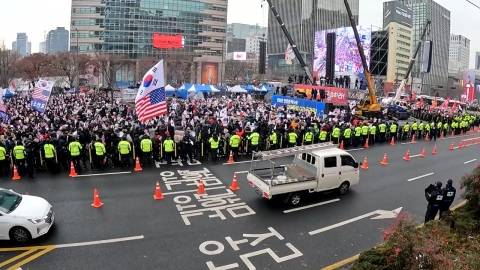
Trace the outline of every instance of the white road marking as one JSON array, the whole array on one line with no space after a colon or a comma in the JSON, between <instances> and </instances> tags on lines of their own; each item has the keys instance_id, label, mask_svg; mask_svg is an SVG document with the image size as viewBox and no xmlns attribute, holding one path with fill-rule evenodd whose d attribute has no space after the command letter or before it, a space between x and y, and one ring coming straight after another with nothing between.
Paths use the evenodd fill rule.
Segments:
<instances>
[{"instance_id":1,"label":"white road marking","mask_svg":"<svg viewBox=\"0 0 480 270\"><path fill-rule=\"evenodd\" d=\"M251 160L246 160L248 161L242 161L231 163L223 163L223 165L231 165L245 163L251 162Z\"/></svg>"},{"instance_id":2,"label":"white road marking","mask_svg":"<svg viewBox=\"0 0 480 270\"><path fill-rule=\"evenodd\" d=\"M55 249L62 248L79 247L83 246L87 246L105 244L130 241L145 239L144 238L143 234L139 236L127 237L123 238L119 238L103 240L86 242L73 243L69 244L65 244L55 245Z\"/></svg>"},{"instance_id":3,"label":"white road marking","mask_svg":"<svg viewBox=\"0 0 480 270\"><path fill-rule=\"evenodd\" d=\"M350 149L346 150L347 152L354 151L362 150L365 148L356 148L354 149Z\"/></svg>"},{"instance_id":4,"label":"white road marking","mask_svg":"<svg viewBox=\"0 0 480 270\"><path fill-rule=\"evenodd\" d=\"M466 164L476 161L478 159L474 159L470 160L463 163Z\"/></svg>"},{"instance_id":5,"label":"white road marking","mask_svg":"<svg viewBox=\"0 0 480 270\"><path fill-rule=\"evenodd\" d=\"M414 141L416 142L410 142L400 143L403 145L416 143L419 141Z\"/></svg>"},{"instance_id":6,"label":"white road marking","mask_svg":"<svg viewBox=\"0 0 480 270\"><path fill-rule=\"evenodd\" d=\"M111 175L128 174L133 173L130 171L126 172L118 172L106 173L92 174L78 175L75 177L90 177L94 176Z\"/></svg>"},{"instance_id":7,"label":"white road marking","mask_svg":"<svg viewBox=\"0 0 480 270\"><path fill-rule=\"evenodd\" d=\"M340 201L340 199L336 198L338 199L335 199L327 201L314 204L301 207L291 209L283 211L285 214L289 213L303 210L315 207L332 203Z\"/></svg>"},{"instance_id":8,"label":"white road marking","mask_svg":"<svg viewBox=\"0 0 480 270\"><path fill-rule=\"evenodd\" d=\"M235 174L242 174L250 172L248 171L237 171L239 172L235 172Z\"/></svg>"},{"instance_id":9,"label":"white road marking","mask_svg":"<svg viewBox=\"0 0 480 270\"><path fill-rule=\"evenodd\" d=\"M417 157L421 156L421 154L417 154L419 155L411 155L410 158Z\"/></svg>"},{"instance_id":10,"label":"white road marking","mask_svg":"<svg viewBox=\"0 0 480 270\"><path fill-rule=\"evenodd\" d=\"M180 191L168 192L162 194L164 195L168 195L183 194L195 192L197 192L197 189L192 189L194 190L188 190ZM226 188L225 186L217 186L219 187L215 187L205 188L206 192L208 190L212 190Z\"/></svg>"},{"instance_id":11,"label":"white road marking","mask_svg":"<svg viewBox=\"0 0 480 270\"><path fill-rule=\"evenodd\" d=\"M417 180L423 178L433 175L434 175L433 171L432 173L430 173L416 177L412 178L407 180L408 182Z\"/></svg>"}]
</instances>

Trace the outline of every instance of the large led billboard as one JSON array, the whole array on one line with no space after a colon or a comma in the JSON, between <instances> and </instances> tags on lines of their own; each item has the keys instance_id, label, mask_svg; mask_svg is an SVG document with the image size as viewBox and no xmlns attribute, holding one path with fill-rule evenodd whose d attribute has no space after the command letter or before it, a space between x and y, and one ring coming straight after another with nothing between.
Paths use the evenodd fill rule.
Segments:
<instances>
[{"instance_id":1,"label":"large led billboard","mask_svg":"<svg viewBox=\"0 0 480 270\"><path fill-rule=\"evenodd\" d=\"M335 70L336 76L350 76L353 83L358 76L358 74L363 72L363 68L361 58L359 54L353 30L351 27L343 27L335 29L319 31L315 32L314 56L313 63L313 71L318 73L318 76L325 76L326 66L326 52L327 48L326 43L326 33L336 33L335 62ZM370 65L371 41L371 26L359 25L357 28L363 48L365 53L367 64Z\"/></svg>"}]
</instances>

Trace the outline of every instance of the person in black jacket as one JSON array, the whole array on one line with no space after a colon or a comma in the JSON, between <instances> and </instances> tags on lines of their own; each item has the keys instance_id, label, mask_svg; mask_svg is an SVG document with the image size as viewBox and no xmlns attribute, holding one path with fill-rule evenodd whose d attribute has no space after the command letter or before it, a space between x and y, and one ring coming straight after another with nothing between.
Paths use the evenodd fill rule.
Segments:
<instances>
[{"instance_id":1,"label":"person in black jacket","mask_svg":"<svg viewBox=\"0 0 480 270\"><path fill-rule=\"evenodd\" d=\"M443 203L444 193L442 189L442 184L439 180L435 185L428 185L430 186L425 189L425 197L428 202L427 209L425 216L425 223L430 222L428 221L434 220L436 215Z\"/></svg>"},{"instance_id":2,"label":"person in black jacket","mask_svg":"<svg viewBox=\"0 0 480 270\"><path fill-rule=\"evenodd\" d=\"M442 218L445 212L448 211L455 198L456 193L456 189L453 187L453 183L452 179L448 179L447 182L446 186L443 190L443 196L444 194L443 201L443 202L440 208L439 217Z\"/></svg>"}]
</instances>

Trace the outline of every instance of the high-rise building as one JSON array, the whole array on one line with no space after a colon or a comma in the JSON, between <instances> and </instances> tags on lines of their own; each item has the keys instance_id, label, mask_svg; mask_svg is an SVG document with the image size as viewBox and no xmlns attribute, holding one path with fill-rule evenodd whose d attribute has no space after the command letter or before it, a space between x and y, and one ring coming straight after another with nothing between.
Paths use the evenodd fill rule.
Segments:
<instances>
[{"instance_id":1,"label":"high-rise building","mask_svg":"<svg viewBox=\"0 0 480 270\"><path fill-rule=\"evenodd\" d=\"M107 52L123 55L128 59L134 60L149 57L163 58L166 62L173 61L183 61L194 64L186 76L185 81L200 83L216 83L223 80L223 58L224 42L226 38L227 18L227 0L172 1L156 0L141 1L123 0L100 0L78 1L72 1L70 50L82 53ZM159 43L166 47L170 41L183 48L170 49L155 48L153 44L153 34L160 34ZM132 70L122 70L116 80L131 81L133 76L129 76ZM181 44L168 37L182 35ZM140 74L136 68L136 79L139 80L145 74ZM169 80L169 69L166 69L167 81Z\"/></svg>"},{"instance_id":2,"label":"high-rise building","mask_svg":"<svg viewBox=\"0 0 480 270\"><path fill-rule=\"evenodd\" d=\"M17 35L16 42L15 40L12 44L12 50L20 52L18 53L23 57L29 54L31 54L31 42L28 41L28 37L26 33L17 33Z\"/></svg>"},{"instance_id":3,"label":"high-rise building","mask_svg":"<svg viewBox=\"0 0 480 270\"><path fill-rule=\"evenodd\" d=\"M480 52L477 51L475 55L475 67L473 68L478 69L480 70Z\"/></svg>"},{"instance_id":4,"label":"high-rise building","mask_svg":"<svg viewBox=\"0 0 480 270\"><path fill-rule=\"evenodd\" d=\"M462 35L458 35L450 34L449 61L449 73L455 72L461 70L465 70L469 68L470 56L470 40Z\"/></svg>"},{"instance_id":5,"label":"high-rise building","mask_svg":"<svg viewBox=\"0 0 480 270\"><path fill-rule=\"evenodd\" d=\"M257 25L252 25L237 23L232 23L227 25L227 40L230 41L232 37L233 38L246 39L246 38L255 36L260 37L267 39L267 29L268 28Z\"/></svg>"},{"instance_id":6,"label":"high-rise building","mask_svg":"<svg viewBox=\"0 0 480 270\"><path fill-rule=\"evenodd\" d=\"M388 57L387 74L385 82L385 89L387 92L396 88L405 77L413 51L416 45L413 44L413 18L412 20L413 14L412 9L401 3L395 1L383 2L383 27L388 33Z\"/></svg>"},{"instance_id":7,"label":"high-rise building","mask_svg":"<svg viewBox=\"0 0 480 270\"><path fill-rule=\"evenodd\" d=\"M312 67L314 40L316 31L332 29L351 26L343 1L321 0L295 1L287 0L272 0L274 5L302 56L308 67ZM268 60L268 68L280 70L286 72L293 72L298 71L297 59L294 60L293 65L287 65L285 61L285 52L289 43L276 19L270 11L270 15L268 19L268 42L267 46ZM358 23L359 19L359 0L350 0L349 3L356 22Z\"/></svg>"},{"instance_id":8,"label":"high-rise building","mask_svg":"<svg viewBox=\"0 0 480 270\"><path fill-rule=\"evenodd\" d=\"M39 46L39 52L45 54L47 54L47 50L46 41L44 41L40 43Z\"/></svg>"},{"instance_id":9,"label":"high-rise building","mask_svg":"<svg viewBox=\"0 0 480 270\"><path fill-rule=\"evenodd\" d=\"M426 40L432 40L433 46L431 64L431 69L429 73L422 73L421 70L423 55L423 45L417 57L420 61L417 60L412 71L413 85L418 77L420 82L422 94L423 93L432 95L436 93L442 94L447 90L448 78L448 69L450 29L451 22L450 17L450 11L432 0L396 0L411 8L413 11L413 44L417 45L420 40L423 30L428 20L432 21L427 32ZM415 88L420 87L411 85Z\"/></svg>"},{"instance_id":10,"label":"high-rise building","mask_svg":"<svg viewBox=\"0 0 480 270\"><path fill-rule=\"evenodd\" d=\"M46 53L49 54L54 54L60 52L65 52L69 50L69 31L67 30L63 27L58 27L54 30L52 30L48 32L46 39Z\"/></svg>"}]
</instances>

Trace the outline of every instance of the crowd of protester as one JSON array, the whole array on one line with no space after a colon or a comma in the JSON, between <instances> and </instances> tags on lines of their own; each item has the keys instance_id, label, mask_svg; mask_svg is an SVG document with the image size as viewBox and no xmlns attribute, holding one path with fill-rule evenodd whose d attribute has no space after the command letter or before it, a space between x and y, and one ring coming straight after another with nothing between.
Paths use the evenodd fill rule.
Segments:
<instances>
[{"instance_id":1,"label":"crowd of protester","mask_svg":"<svg viewBox=\"0 0 480 270\"><path fill-rule=\"evenodd\" d=\"M148 167L160 163L209 161L213 162L226 161L231 154L235 161L254 152L331 141L346 147L363 147L367 142L370 146L392 140L406 140L414 136L421 138L428 136L434 139L441 136L464 133L480 124L477 116L459 112L453 115L437 111L416 110L418 120L402 123L382 119L358 120L348 109L336 108L322 115L307 110L295 111L284 106L276 107L264 100L253 99L250 95L228 95L185 100L174 98L168 98L168 114L141 123L137 120L133 104L111 99L105 92L73 93L52 93L44 115L32 110L30 106L31 93L4 100L10 118L0 123L0 176L11 175L14 164L20 175L35 177L35 172L44 171L54 174L69 171L72 163L78 174L89 170L102 171L118 166L122 169L132 168L138 160L142 167Z\"/></svg>"}]
</instances>

